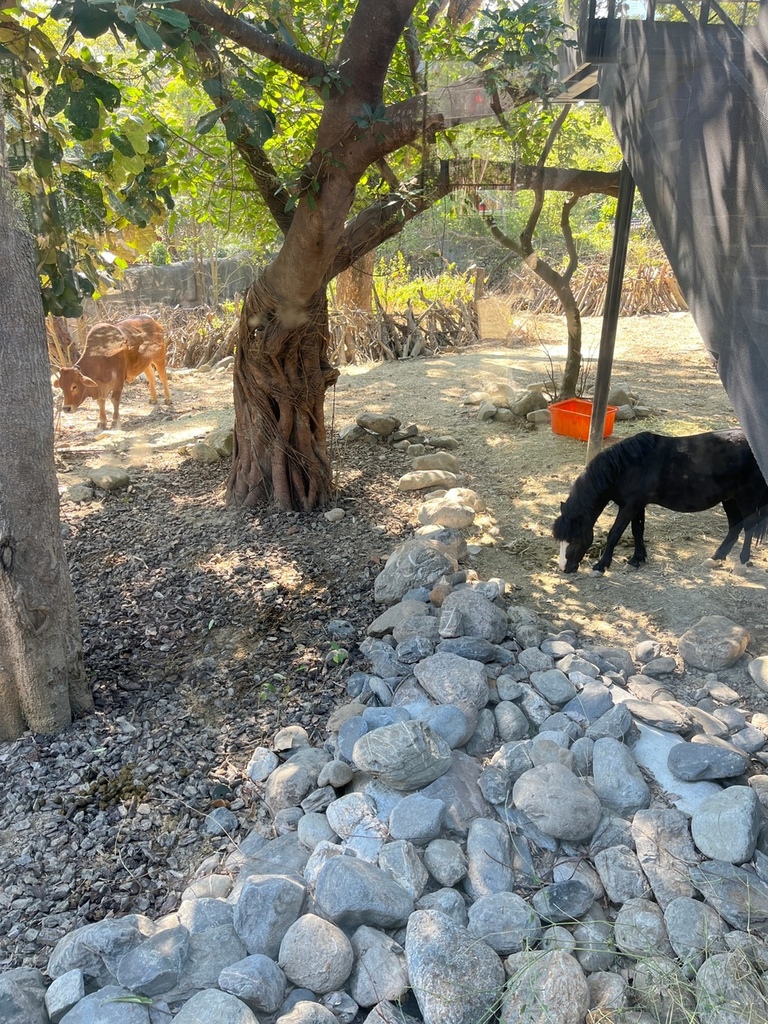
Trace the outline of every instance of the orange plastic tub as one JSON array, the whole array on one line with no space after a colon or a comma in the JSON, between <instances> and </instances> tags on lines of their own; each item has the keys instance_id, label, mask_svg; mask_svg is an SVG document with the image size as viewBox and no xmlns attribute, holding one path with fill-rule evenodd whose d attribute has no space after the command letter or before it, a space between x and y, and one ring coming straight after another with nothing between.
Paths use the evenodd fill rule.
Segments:
<instances>
[{"instance_id":1,"label":"orange plastic tub","mask_svg":"<svg viewBox=\"0 0 768 1024\"><path fill-rule=\"evenodd\" d=\"M577 398L572 398L550 404L549 408L551 415L551 428L554 433L586 441L589 439L590 423L592 412L592 400ZM612 435L617 407L609 405L606 411L603 434L604 438Z\"/></svg>"}]
</instances>

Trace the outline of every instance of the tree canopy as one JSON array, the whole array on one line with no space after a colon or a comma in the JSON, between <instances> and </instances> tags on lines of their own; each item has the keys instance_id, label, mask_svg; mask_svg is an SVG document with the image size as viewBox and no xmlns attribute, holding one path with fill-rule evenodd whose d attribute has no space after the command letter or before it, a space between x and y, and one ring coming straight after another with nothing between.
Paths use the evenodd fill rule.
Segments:
<instances>
[{"instance_id":1,"label":"tree canopy","mask_svg":"<svg viewBox=\"0 0 768 1024\"><path fill-rule=\"evenodd\" d=\"M82 298L109 283L112 274L156 239L156 227L173 213L178 196L185 213L278 247L303 202L311 213L338 142L336 127L322 128L330 104L344 112L346 131L368 136L350 202L349 252L359 251L362 231L374 246L427 206L437 193L430 146L439 132L450 139L452 128L490 98L498 109L546 95L560 23L551 0L530 0L516 8L496 4L483 12L476 1L432 3L317 0L224 6L200 0L137 3L133 0L67 0L25 8L6 1L0 14L0 75L7 127L8 163L24 193L28 219L37 242L43 299L48 312L78 314ZM360 61L360 55L377 49L384 67Z\"/></svg>"}]
</instances>

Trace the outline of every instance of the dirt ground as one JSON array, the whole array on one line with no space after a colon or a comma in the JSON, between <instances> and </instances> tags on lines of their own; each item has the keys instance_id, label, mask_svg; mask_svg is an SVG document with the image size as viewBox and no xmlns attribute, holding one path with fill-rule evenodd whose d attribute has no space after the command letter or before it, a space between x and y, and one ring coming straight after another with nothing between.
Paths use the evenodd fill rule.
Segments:
<instances>
[{"instance_id":1,"label":"dirt ground","mask_svg":"<svg viewBox=\"0 0 768 1024\"><path fill-rule=\"evenodd\" d=\"M638 572L625 563L632 542L629 532L617 549L612 570L602 579L591 576L587 559L578 574L563 576L556 567L557 550L549 532L561 502L584 465L586 444L539 427L533 430L507 424L478 423L473 409L461 405L462 396L496 380L524 385L549 378L551 363L558 368L564 359L563 324L553 317L518 321L516 333L524 342L445 356L422 363L386 364L346 374L337 390L337 415L351 416L360 408L392 410L405 422L415 421L427 433L452 433L461 441L457 454L470 482L489 506L478 540L485 546L474 562L482 578L500 576L516 586L520 602L534 607L550 620L573 619L592 635L627 646L648 635L670 643L703 614L724 614L753 631L755 653L764 653L768 637L766 553L758 547L745 577L734 573L738 546L721 571L702 567L727 530L722 508L699 514L675 513L653 506L647 511L646 536L650 560ZM630 391L659 413L653 418L616 424L612 439L621 439L643 429L678 435L739 425L688 313L672 315L621 319L617 338L612 385ZM584 354L596 357L602 321L591 318L584 323ZM614 518L609 508L598 523L607 532Z\"/></svg>"},{"instance_id":2,"label":"dirt ground","mask_svg":"<svg viewBox=\"0 0 768 1024\"><path fill-rule=\"evenodd\" d=\"M434 358L348 367L328 399L327 422L336 431L363 410L392 412L406 424L413 422L427 435L452 434L459 440L458 457L469 484L485 499L487 511L467 538L483 546L472 562L483 579L499 575L515 587L516 599L554 621L574 620L593 637L628 646L648 636L670 643L703 614L723 614L752 630L754 655L767 652L768 628L766 556L759 547L745 576L734 573L738 546L723 570L702 567L725 533L726 521L721 509L685 515L650 506L645 531L650 560L638 572L625 565L630 539L619 544L611 571L602 579L591 576L586 559L579 573L563 577L556 567L557 548L549 533L561 500L584 465L585 443L553 434L548 427L477 422L474 408L462 404L462 397L492 382L527 384L546 379L564 360L563 323L551 316L513 320L508 340ZM642 403L659 412L653 418L615 425L613 439L625 438L641 428L679 435L737 425L731 406L687 313L621 319L619 326L612 383L638 395ZM94 433L95 406L86 405L75 415L63 415L58 444L62 486L71 485L85 466L110 456L124 464L172 471L185 461L184 447L214 427L231 422L231 377L229 373L175 370L171 378L175 401L173 410L148 408L143 382L124 391L122 431ZM392 507L402 519L402 537L415 527L420 494L398 495L393 488L398 477L410 467L402 454L382 446L369 461L371 477L361 488L390 488ZM334 445L342 506L350 479L364 473L346 445ZM596 357L602 321L588 318L583 325L585 357ZM606 532L612 520L609 509L599 522ZM89 515L89 506L80 506L76 517Z\"/></svg>"}]
</instances>

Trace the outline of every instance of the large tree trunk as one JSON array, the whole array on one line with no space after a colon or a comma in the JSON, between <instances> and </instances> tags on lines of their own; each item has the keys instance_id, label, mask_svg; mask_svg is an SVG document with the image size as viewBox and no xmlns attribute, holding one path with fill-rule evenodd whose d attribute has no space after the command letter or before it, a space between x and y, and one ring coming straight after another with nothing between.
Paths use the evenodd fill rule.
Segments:
<instances>
[{"instance_id":1,"label":"large tree trunk","mask_svg":"<svg viewBox=\"0 0 768 1024\"><path fill-rule=\"evenodd\" d=\"M332 496L333 482L327 447L324 414L325 391L337 381L338 371L328 363L328 313L325 286L313 297L304 316L295 317L295 306L288 314L269 287L269 269L247 291L242 308L234 373L235 442L228 489L230 500L249 507L274 501L283 509L309 510L327 503Z\"/></svg>"},{"instance_id":2,"label":"large tree trunk","mask_svg":"<svg viewBox=\"0 0 768 1024\"><path fill-rule=\"evenodd\" d=\"M93 706L84 675L80 627L60 532L58 492L53 455L53 413L45 325L30 237L14 225L9 186L0 167L0 264L3 268L4 287L0 291L0 411L0 643L0 741L13 739L27 729L49 735L69 725L72 716Z\"/></svg>"}]
</instances>

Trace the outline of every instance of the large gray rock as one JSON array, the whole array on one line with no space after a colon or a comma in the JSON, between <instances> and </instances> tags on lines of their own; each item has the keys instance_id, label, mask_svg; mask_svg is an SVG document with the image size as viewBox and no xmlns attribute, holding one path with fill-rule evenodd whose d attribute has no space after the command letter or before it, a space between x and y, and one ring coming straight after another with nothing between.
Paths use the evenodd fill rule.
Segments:
<instances>
[{"instance_id":1,"label":"large gray rock","mask_svg":"<svg viewBox=\"0 0 768 1024\"><path fill-rule=\"evenodd\" d=\"M509 831L500 821L478 818L471 823L467 838L467 856L468 866L465 888L473 899L512 890L514 883L514 872L512 866L512 845Z\"/></svg>"},{"instance_id":2,"label":"large gray rock","mask_svg":"<svg viewBox=\"0 0 768 1024\"><path fill-rule=\"evenodd\" d=\"M310 913L302 916L288 929L280 945L278 964L290 982L299 987L307 988L319 995L340 989L351 973L354 961L354 954L349 940L341 929L330 921Z\"/></svg>"},{"instance_id":3,"label":"large gray rock","mask_svg":"<svg viewBox=\"0 0 768 1024\"><path fill-rule=\"evenodd\" d=\"M387 873L416 900L422 895L429 879L429 874L413 844L404 840L395 840L385 845L379 854L378 861L379 867Z\"/></svg>"},{"instance_id":4,"label":"large gray rock","mask_svg":"<svg viewBox=\"0 0 768 1024\"><path fill-rule=\"evenodd\" d=\"M594 894L590 886L576 878L571 878L542 887L533 896L533 907L544 921L555 924L577 920L585 915L594 902Z\"/></svg>"},{"instance_id":5,"label":"large gray rock","mask_svg":"<svg viewBox=\"0 0 768 1024\"><path fill-rule=\"evenodd\" d=\"M406 924L414 906L412 897L384 871L355 857L344 856L331 859L321 869L316 882L315 901L319 912L342 928L349 929L364 925L380 928L395 928Z\"/></svg>"},{"instance_id":6,"label":"large gray rock","mask_svg":"<svg viewBox=\"0 0 768 1024\"><path fill-rule=\"evenodd\" d=\"M405 621L415 618L429 616L430 612L429 605L417 600L405 600L393 605L380 614L367 628L366 633L373 637L383 637L394 630Z\"/></svg>"},{"instance_id":7,"label":"large gray rock","mask_svg":"<svg viewBox=\"0 0 768 1024\"><path fill-rule=\"evenodd\" d=\"M358 768L396 790L411 791L423 788L446 773L452 767L451 750L447 743L433 732L424 722L412 720L373 730L359 738L353 747L353 759Z\"/></svg>"},{"instance_id":8,"label":"large gray rock","mask_svg":"<svg viewBox=\"0 0 768 1024\"><path fill-rule=\"evenodd\" d=\"M667 905L664 911L665 922L670 943L675 953L680 960L694 969L698 969L706 957L714 953L726 951L723 939L725 928L722 920L713 908L702 902L688 897L678 897Z\"/></svg>"},{"instance_id":9,"label":"large gray rock","mask_svg":"<svg viewBox=\"0 0 768 1024\"><path fill-rule=\"evenodd\" d=\"M280 1024L339 1024L339 1020L330 1009L317 1002L304 999L291 1004L290 1009L282 1013L279 1018Z\"/></svg>"},{"instance_id":10,"label":"large gray rock","mask_svg":"<svg viewBox=\"0 0 768 1024\"><path fill-rule=\"evenodd\" d=\"M116 985L108 985L95 992L87 995L81 1000L62 1018L63 1024L151 1024L149 1006L130 1001L133 994L128 990ZM36 1018L24 1019L23 1024L33 1024ZM255 1019L252 1014L247 1024L254 1024ZM197 1019L202 1024L210 1024L207 1020ZM237 1019L233 1018L233 1024L242 1024ZM187 1017L188 1024L193 1018Z\"/></svg>"},{"instance_id":11,"label":"large gray rock","mask_svg":"<svg viewBox=\"0 0 768 1024\"><path fill-rule=\"evenodd\" d=\"M629 748L618 740L607 736L596 740L593 750L593 771L595 792L603 806L621 816L630 817L636 810L649 807L651 800L651 793Z\"/></svg>"},{"instance_id":12,"label":"large gray rock","mask_svg":"<svg viewBox=\"0 0 768 1024\"><path fill-rule=\"evenodd\" d=\"M444 488L451 489L460 482L460 476L445 470L415 470L405 473L398 481L397 486L398 490L405 491L419 490L429 488Z\"/></svg>"},{"instance_id":13,"label":"large gray rock","mask_svg":"<svg viewBox=\"0 0 768 1024\"><path fill-rule=\"evenodd\" d=\"M690 869L691 881L707 903L712 906L723 919L733 927L765 936L768 932L768 886L752 870L722 861L706 861Z\"/></svg>"},{"instance_id":14,"label":"large gray rock","mask_svg":"<svg viewBox=\"0 0 768 1024\"><path fill-rule=\"evenodd\" d=\"M272 1014L279 1010L284 1000L287 986L285 974L272 958L256 953L227 967L220 974L218 982L219 988L242 1000L256 1013Z\"/></svg>"},{"instance_id":15,"label":"large gray rock","mask_svg":"<svg viewBox=\"0 0 768 1024\"><path fill-rule=\"evenodd\" d=\"M329 825L340 838L345 841L345 847L353 849L366 860L374 862L387 836L386 824L377 816L373 803L363 793L349 793L333 801L326 809L326 814Z\"/></svg>"},{"instance_id":16,"label":"large gray rock","mask_svg":"<svg viewBox=\"0 0 768 1024\"><path fill-rule=\"evenodd\" d=\"M704 617L681 636L678 642L679 653L689 667L701 669L708 672L715 672L730 667L744 654L751 638L749 631L722 615L710 615Z\"/></svg>"},{"instance_id":17,"label":"large gray rock","mask_svg":"<svg viewBox=\"0 0 768 1024\"><path fill-rule=\"evenodd\" d=\"M541 936L542 928L541 921L533 908L517 894L510 892L501 892L491 895L483 896L476 900L469 909L467 926L470 933L487 944L498 953L503 956L534 946Z\"/></svg>"},{"instance_id":18,"label":"large gray rock","mask_svg":"<svg viewBox=\"0 0 768 1024\"><path fill-rule=\"evenodd\" d=\"M442 800L429 799L419 792L405 797L396 804L389 817L389 831L392 838L408 840L418 845L426 845L438 837L442 826L444 804Z\"/></svg>"},{"instance_id":19,"label":"large gray rock","mask_svg":"<svg viewBox=\"0 0 768 1024\"><path fill-rule=\"evenodd\" d=\"M454 886L467 874L467 858L460 844L452 840L438 838L429 843L424 853L424 862L431 875L443 886Z\"/></svg>"},{"instance_id":20,"label":"large gray rock","mask_svg":"<svg viewBox=\"0 0 768 1024\"><path fill-rule=\"evenodd\" d=\"M479 592L469 589L457 589L447 595L442 606L442 615L456 610L460 616L463 636L484 638L492 643L502 643L507 633L508 624L505 611Z\"/></svg>"},{"instance_id":21,"label":"large gray rock","mask_svg":"<svg viewBox=\"0 0 768 1024\"><path fill-rule=\"evenodd\" d=\"M488 946L440 912L433 910L420 910L413 914L408 923L405 948L410 982L425 1024L476 1024L491 1012L501 993L504 982L504 969L498 955Z\"/></svg>"},{"instance_id":22,"label":"large gray rock","mask_svg":"<svg viewBox=\"0 0 768 1024\"><path fill-rule=\"evenodd\" d=\"M374 598L377 603L393 604L401 600L408 591L420 587L432 588L441 576L454 572L458 566L454 560L440 551L438 546L427 540L416 539L407 541L395 548L374 582Z\"/></svg>"},{"instance_id":23,"label":"large gray rock","mask_svg":"<svg viewBox=\"0 0 768 1024\"><path fill-rule=\"evenodd\" d=\"M246 1004L235 996L217 989L210 988L199 992L186 1002L177 1015L173 1018L174 1024L234 1024L259 1024L259 1020ZM120 1024L125 1020L120 1018ZM108 1024L104 1019L103 1024ZM98 1024L102 1024L101 1018ZM118 1018L114 1018L117 1024Z\"/></svg>"},{"instance_id":24,"label":"large gray rock","mask_svg":"<svg viewBox=\"0 0 768 1024\"><path fill-rule=\"evenodd\" d=\"M187 956L182 960L178 983L174 988L162 993L167 1001L179 1001L190 996L199 990L214 987L222 970L230 964L244 958L248 951L235 926L235 907L223 899L203 899L183 901L177 913L179 923L188 931L190 936Z\"/></svg>"},{"instance_id":25,"label":"large gray rock","mask_svg":"<svg viewBox=\"0 0 768 1024\"><path fill-rule=\"evenodd\" d=\"M571 937L575 945L573 952L576 958L584 970L588 972L609 970L614 964L616 957L616 951L613 925L606 921L598 919L592 919L588 916L574 928Z\"/></svg>"},{"instance_id":26,"label":"large gray rock","mask_svg":"<svg viewBox=\"0 0 768 1024\"><path fill-rule=\"evenodd\" d=\"M117 967L117 981L122 987L146 996L154 996L171 990L179 983L182 967L189 952L190 936L185 927L179 925L174 927L161 928L143 942L129 951L121 958Z\"/></svg>"},{"instance_id":27,"label":"large gray rock","mask_svg":"<svg viewBox=\"0 0 768 1024\"><path fill-rule=\"evenodd\" d=\"M578 842L588 839L594 832L601 818L602 810L599 799L586 783L560 764L552 763L530 769L514 783L513 798L515 806L521 810L545 833L555 838Z\"/></svg>"},{"instance_id":28,"label":"large gray rock","mask_svg":"<svg viewBox=\"0 0 768 1024\"><path fill-rule=\"evenodd\" d=\"M381 437L387 437L395 431L401 426L401 421L395 416L391 414L368 411L363 411L357 415L356 420L357 425Z\"/></svg>"},{"instance_id":29,"label":"large gray rock","mask_svg":"<svg viewBox=\"0 0 768 1024\"><path fill-rule=\"evenodd\" d=\"M696 975L696 1013L701 1024L747 1024L768 1019L768 1004L763 983L748 958L741 952L715 953L707 959Z\"/></svg>"},{"instance_id":30,"label":"large gray rock","mask_svg":"<svg viewBox=\"0 0 768 1024\"><path fill-rule=\"evenodd\" d=\"M576 696L576 688L565 673L556 667L545 671L533 671L530 675L530 681L534 688L551 704L556 706L565 704Z\"/></svg>"},{"instance_id":31,"label":"large gray rock","mask_svg":"<svg viewBox=\"0 0 768 1024\"><path fill-rule=\"evenodd\" d=\"M478 785L481 768L475 760L459 750L453 750L451 756L451 766L447 772L422 790L422 795L432 799L442 800L445 807L443 818L444 827L451 832L462 836L466 834L470 824L476 818L490 816L491 809L482 794Z\"/></svg>"},{"instance_id":32,"label":"large gray rock","mask_svg":"<svg viewBox=\"0 0 768 1024\"><path fill-rule=\"evenodd\" d=\"M687 1024L694 1018L695 1000L690 980L685 976L679 964L669 957L654 955L642 958L633 968L633 995L638 1004L649 1012L654 1020L670 1022L668 1024Z\"/></svg>"},{"instance_id":33,"label":"large gray rock","mask_svg":"<svg viewBox=\"0 0 768 1024\"><path fill-rule=\"evenodd\" d=\"M140 915L130 915L119 919L109 919L85 925L66 935L57 943L49 959L47 970L49 976L54 979L73 969L82 970L85 979L101 986L114 982L118 964L123 955L142 942L155 931L155 923Z\"/></svg>"},{"instance_id":34,"label":"large gray rock","mask_svg":"<svg viewBox=\"0 0 768 1024\"><path fill-rule=\"evenodd\" d=\"M300 916L307 887L294 877L277 875L254 876L244 884L235 905L233 922L236 931L249 954L262 954L275 958L278 954L283 937L288 929Z\"/></svg>"},{"instance_id":35,"label":"large gray rock","mask_svg":"<svg viewBox=\"0 0 768 1024\"><path fill-rule=\"evenodd\" d=\"M679 810L653 808L638 811L633 818L631 830L640 864L649 881L657 902L663 909L674 899L683 896L692 897L695 892L689 872L698 863L699 858L692 842L686 816Z\"/></svg>"},{"instance_id":36,"label":"large gray rock","mask_svg":"<svg viewBox=\"0 0 768 1024\"><path fill-rule=\"evenodd\" d=\"M615 920L615 941L618 948L624 953L631 956L642 957L658 954L672 956L673 952L668 940L662 909L657 904L645 899L635 899L627 902L620 908Z\"/></svg>"},{"instance_id":37,"label":"large gray rock","mask_svg":"<svg viewBox=\"0 0 768 1024\"><path fill-rule=\"evenodd\" d=\"M384 932L367 926L361 926L352 934L351 943L355 959L348 986L352 998L362 1007L374 1006L382 1000L397 1001L403 996L409 987L409 981L404 948Z\"/></svg>"},{"instance_id":38,"label":"large gray rock","mask_svg":"<svg viewBox=\"0 0 768 1024\"><path fill-rule=\"evenodd\" d=\"M649 893L650 887L635 852L623 845L603 849L594 856L594 863L607 896L612 903L621 905L629 900L646 897Z\"/></svg>"},{"instance_id":39,"label":"large gray rock","mask_svg":"<svg viewBox=\"0 0 768 1024\"><path fill-rule=\"evenodd\" d=\"M464 739L468 739L474 730L477 719L477 713L489 702L490 694L485 669L480 662L468 660L457 655L445 653L440 653L426 658L414 667L414 674L424 691L440 703L458 707L467 717L467 730Z\"/></svg>"},{"instance_id":40,"label":"large gray rock","mask_svg":"<svg viewBox=\"0 0 768 1024\"><path fill-rule=\"evenodd\" d=\"M512 955L504 964L509 981L502 1003L499 1017L501 1024L541 1024L545 1020L550 1024L583 1024L589 1005L589 989L582 968L573 956L560 950L545 952L523 952Z\"/></svg>"},{"instance_id":41,"label":"large gray rock","mask_svg":"<svg viewBox=\"0 0 768 1024\"><path fill-rule=\"evenodd\" d=\"M707 858L738 864L748 861L754 852L762 822L759 799L753 789L745 786L732 786L703 802L694 813L691 820L691 833L696 846Z\"/></svg>"},{"instance_id":42,"label":"large gray rock","mask_svg":"<svg viewBox=\"0 0 768 1024\"><path fill-rule=\"evenodd\" d=\"M724 779L740 775L744 772L749 762L748 757L738 751L710 743L680 743L673 746L669 752L668 766L673 775L682 780L690 782L703 780Z\"/></svg>"},{"instance_id":43,"label":"large gray rock","mask_svg":"<svg viewBox=\"0 0 768 1024\"><path fill-rule=\"evenodd\" d=\"M39 970L28 968L16 968L0 974L0 1019L3 1024L50 1024L45 1002L46 984L43 974ZM82 987L82 975L80 977Z\"/></svg>"},{"instance_id":44,"label":"large gray rock","mask_svg":"<svg viewBox=\"0 0 768 1024\"><path fill-rule=\"evenodd\" d=\"M65 1014L77 1004L85 996L85 987L83 975L80 970L72 970L54 980L45 992L45 1007L50 1018L51 1024L58 1024ZM0 976L0 1004L4 1005L10 1017L10 1024L20 1024L29 1020L33 1024L37 1024L37 1020L33 1011L26 1008L23 1016L17 1023L10 1011L10 1004L2 1001L6 998L3 988L3 980L10 981L14 972L10 971ZM45 986L41 975L40 983Z\"/></svg>"}]
</instances>

